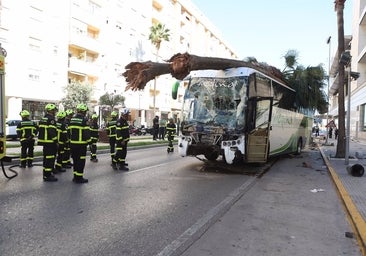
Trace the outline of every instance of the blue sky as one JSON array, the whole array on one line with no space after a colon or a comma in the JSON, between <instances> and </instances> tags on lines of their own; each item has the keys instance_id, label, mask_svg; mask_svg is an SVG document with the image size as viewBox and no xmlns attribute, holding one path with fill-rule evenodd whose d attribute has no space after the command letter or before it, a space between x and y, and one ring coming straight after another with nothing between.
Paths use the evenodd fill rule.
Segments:
<instances>
[{"instance_id":1,"label":"blue sky","mask_svg":"<svg viewBox=\"0 0 366 256\"><path fill-rule=\"evenodd\" d=\"M257 0L253 1L247 0L191 0L212 23L214 26L220 30L223 38L238 54L239 60L249 56L254 57L260 62L265 62L282 70L284 67L284 61L283 57L286 52L291 49L296 50L299 55L299 64L305 66L316 66L323 63L325 69L328 70L329 54L329 46L326 42L329 36L331 36L331 42L330 47L332 56L336 51L338 38L337 31L337 17L334 7L334 0ZM353 0L347 0L345 3L344 16L344 34L349 36L352 32L352 19Z\"/></svg>"}]
</instances>

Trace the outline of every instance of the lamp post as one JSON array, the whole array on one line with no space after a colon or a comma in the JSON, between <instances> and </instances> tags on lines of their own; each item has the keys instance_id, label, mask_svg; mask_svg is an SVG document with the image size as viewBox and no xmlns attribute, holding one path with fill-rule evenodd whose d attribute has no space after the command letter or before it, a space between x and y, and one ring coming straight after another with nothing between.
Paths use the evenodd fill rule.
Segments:
<instances>
[{"instance_id":1,"label":"lamp post","mask_svg":"<svg viewBox=\"0 0 366 256\"><path fill-rule=\"evenodd\" d=\"M329 102L330 98L329 95L330 89L329 91L330 83L330 65L331 47L331 36L329 36L328 40L327 38L327 43L329 46L328 64L328 72L327 87L328 85L327 91L328 89L327 94L328 105L327 108L327 132L325 145L328 145L328 135L329 125L328 127L329 121Z\"/></svg>"}]
</instances>

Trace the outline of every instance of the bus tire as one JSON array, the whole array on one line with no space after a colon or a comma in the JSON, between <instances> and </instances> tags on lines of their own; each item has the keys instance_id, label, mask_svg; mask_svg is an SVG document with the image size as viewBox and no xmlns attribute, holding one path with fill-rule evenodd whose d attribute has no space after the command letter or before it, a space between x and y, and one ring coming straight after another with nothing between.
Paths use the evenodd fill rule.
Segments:
<instances>
[{"instance_id":1,"label":"bus tire","mask_svg":"<svg viewBox=\"0 0 366 256\"><path fill-rule=\"evenodd\" d=\"M301 154L303 145L302 140L300 137L297 142L296 150L295 153L296 155L300 155Z\"/></svg>"},{"instance_id":2,"label":"bus tire","mask_svg":"<svg viewBox=\"0 0 366 256\"><path fill-rule=\"evenodd\" d=\"M206 153L204 155L207 160L214 161L218 158L219 154L217 153L219 152L213 151L212 152Z\"/></svg>"}]
</instances>

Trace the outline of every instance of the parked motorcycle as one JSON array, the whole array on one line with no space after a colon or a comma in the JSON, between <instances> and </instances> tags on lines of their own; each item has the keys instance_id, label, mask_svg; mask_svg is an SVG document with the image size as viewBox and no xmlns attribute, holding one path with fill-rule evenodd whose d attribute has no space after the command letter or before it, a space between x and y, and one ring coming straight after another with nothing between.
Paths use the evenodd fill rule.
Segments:
<instances>
[{"instance_id":1,"label":"parked motorcycle","mask_svg":"<svg viewBox=\"0 0 366 256\"><path fill-rule=\"evenodd\" d=\"M145 135L147 134L145 133L147 133L145 128L142 126L143 127L139 127L133 126L132 125L129 127L130 135L138 136Z\"/></svg>"}]
</instances>

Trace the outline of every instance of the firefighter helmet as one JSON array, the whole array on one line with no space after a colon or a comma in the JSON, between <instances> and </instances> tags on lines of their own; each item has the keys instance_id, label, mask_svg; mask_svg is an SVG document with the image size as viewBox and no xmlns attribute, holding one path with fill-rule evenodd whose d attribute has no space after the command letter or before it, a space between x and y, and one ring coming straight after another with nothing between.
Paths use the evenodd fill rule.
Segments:
<instances>
[{"instance_id":1,"label":"firefighter helmet","mask_svg":"<svg viewBox=\"0 0 366 256\"><path fill-rule=\"evenodd\" d=\"M96 114L94 114L90 117L93 119L97 119L98 117L98 115Z\"/></svg>"},{"instance_id":2,"label":"firefighter helmet","mask_svg":"<svg viewBox=\"0 0 366 256\"><path fill-rule=\"evenodd\" d=\"M30 114L27 110L23 110L20 112L20 116L23 117L30 116Z\"/></svg>"},{"instance_id":3,"label":"firefighter helmet","mask_svg":"<svg viewBox=\"0 0 366 256\"><path fill-rule=\"evenodd\" d=\"M111 114L112 117L117 117L118 116L118 112L116 111L112 111Z\"/></svg>"},{"instance_id":4,"label":"firefighter helmet","mask_svg":"<svg viewBox=\"0 0 366 256\"><path fill-rule=\"evenodd\" d=\"M122 115L128 115L130 112L128 108L126 108L122 109L122 113L121 111Z\"/></svg>"},{"instance_id":5,"label":"firefighter helmet","mask_svg":"<svg viewBox=\"0 0 366 256\"><path fill-rule=\"evenodd\" d=\"M88 108L85 104L80 103L82 104L78 104L76 108L77 110L77 111L81 112L85 112L89 109Z\"/></svg>"},{"instance_id":6,"label":"firefighter helmet","mask_svg":"<svg viewBox=\"0 0 366 256\"><path fill-rule=\"evenodd\" d=\"M67 116L75 114L73 113L75 112L71 109L68 109L67 108L66 113Z\"/></svg>"},{"instance_id":7,"label":"firefighter helmet","mask_svg":"<svg viewBox=\"0 0 366 256\"><path fill-rule=\"evenodd\" d=\"M55 104L49 103L51 104L47 104L45 107L45 110L48 111L57 110L57 108Z\"/></svg>"},{"instance_id":8,"label":"firefighter helmet","mask_svg":"<svg viewBox=\"0 0 366 256\"><path fill-rule=\"evenodd\" d=\"M58 119L62 119L66 117L66 112L64 111L59 111L56 116L57 116Z\"/></svg>"}]
</instances>

